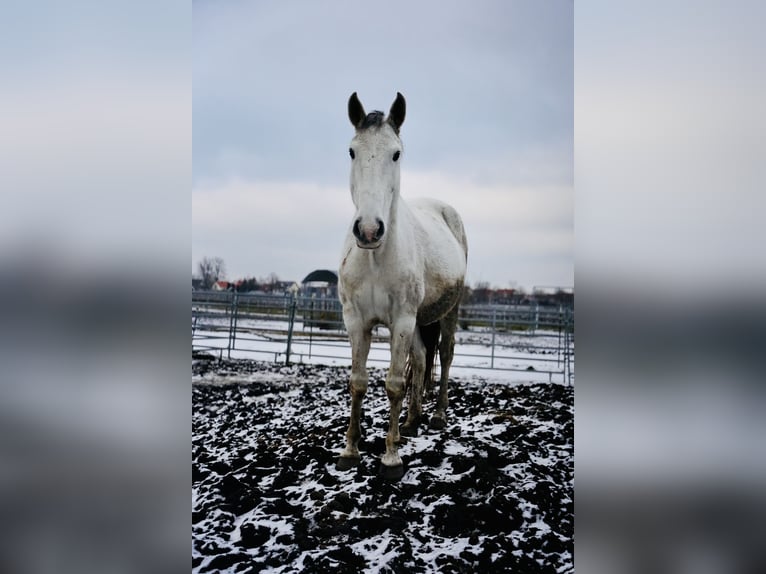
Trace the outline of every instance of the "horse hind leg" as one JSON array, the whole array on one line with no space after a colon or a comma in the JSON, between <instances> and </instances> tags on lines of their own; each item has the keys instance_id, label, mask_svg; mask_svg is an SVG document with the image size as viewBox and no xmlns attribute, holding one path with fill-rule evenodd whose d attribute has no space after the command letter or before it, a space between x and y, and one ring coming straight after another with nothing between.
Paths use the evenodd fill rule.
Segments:
<instances>
[{"instance_id":1,"label":"horse hind leg","mask_svg":"<svg viewBox=\"0 0 766 574\"><path fill-rule=\"evenodd\" d=\"M443 429L446 425L446 410L448 406L448 386L449 372L454 354L455 333L457 328L458 318L458 304L456 304L452 310L443 318L439 322L441 336L441 340L439 344L439 352L441 368L439 390L435 410L429 424L432 429Z\"/></svg>"},{"instance_id":2,"label":"horse hind leg","mask_svg":"<svg viewBox=\"0 0 766 574\"><path fill-rule=\"evenodd\" d=\"M410 393L406 422L399 428L402 436L417 436L422 414L422 403L424 395L424 386L430 381L434 357L439 334L439 326L437 322L431 325L420 326L415 330L410 355L410 361L406 377Z\"/></svg>"}]
</instances>

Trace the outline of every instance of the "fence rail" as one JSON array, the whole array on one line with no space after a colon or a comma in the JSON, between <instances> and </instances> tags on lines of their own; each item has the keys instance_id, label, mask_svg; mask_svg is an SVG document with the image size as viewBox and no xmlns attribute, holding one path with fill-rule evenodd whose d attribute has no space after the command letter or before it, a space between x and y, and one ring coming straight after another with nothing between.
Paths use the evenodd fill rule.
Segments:
<instances>
[{"instance_id":1,"label":"fence rail","mask_svg":"<svg viewBox=\"0 0 766 574\"><path fill-rule=\"evenodd\" d=\"M194 291L192 295L192 350L232 358L255 356L278 362L338 362L350 364L350 347L342 318L342 309L338 299L301 296L251 294L229 292ZM552 306L533 305L474 305L461 307L453 367L472 369L489 369L524 373L571 384L574 376L574 312L570 306ZM374 329L369 361L387 363L389 359L389 331L383 326Z\"/></svg>"}]
</instances>

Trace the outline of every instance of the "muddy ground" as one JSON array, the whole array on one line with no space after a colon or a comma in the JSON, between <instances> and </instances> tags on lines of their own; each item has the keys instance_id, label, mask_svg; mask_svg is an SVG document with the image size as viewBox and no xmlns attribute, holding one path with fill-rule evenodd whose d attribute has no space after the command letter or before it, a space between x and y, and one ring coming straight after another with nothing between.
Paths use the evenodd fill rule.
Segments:
<instances>
[{"instance_id":1,"label":"muddy ground","mask_svg":"<svg viewBox=\"0 0 766 574\"><path fill-rule=\"evenodd\" d=\"M348 368L311 365L282 366L260 362L193 360L193 505L192 552L193 572L573 572L573 388L558 384L523 384L457 378L451 383L448 427L442 431L424 430L399 449L406 465L403 479L391 482L378 476L379 458L384 450L388 403L384 388L385 370L370 368L370 388L364 403L362 461L356 469L340 473L334 465L343 444L349 415ZM433 400L424 403L426 413L433 407Z\"/></svg>"}]
</instances>

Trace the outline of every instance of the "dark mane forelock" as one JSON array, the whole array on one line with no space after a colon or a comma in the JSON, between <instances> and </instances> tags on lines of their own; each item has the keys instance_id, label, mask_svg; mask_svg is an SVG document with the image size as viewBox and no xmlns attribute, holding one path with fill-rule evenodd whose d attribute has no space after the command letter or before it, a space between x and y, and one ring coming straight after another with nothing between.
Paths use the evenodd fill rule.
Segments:
<instances>
[{"instance_id":1,"label":"dark mane forelock","mask_svg":"<svg viewBox=\"0 0 766 574\"><path fill-rule=\"evenodd\" d=\"M382 125L384 118L384 112L377 110L375 110L367 114L361 125L358 129L367 129L371 127L379 127Z\"/></svg>"}]
</instances>

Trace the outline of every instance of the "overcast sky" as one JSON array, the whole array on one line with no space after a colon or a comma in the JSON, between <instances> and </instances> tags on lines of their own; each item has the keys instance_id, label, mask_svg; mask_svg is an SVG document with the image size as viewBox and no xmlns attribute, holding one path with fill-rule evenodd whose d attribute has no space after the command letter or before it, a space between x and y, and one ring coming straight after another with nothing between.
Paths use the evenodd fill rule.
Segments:
<instances>
[{"instance_id":1,"label":"overcast sky","mask_svg":"<svg viewBox=\"0 0 766 574\"><path fill-rule=\"evenodd\" d=\"M348 188L349 162L347 151L353 132L346 113L348 96L356 90L366 110L388 110L398 90L407 99L407 116L401 132L404 148L401 180L403 197L436 196L454 205L463 217L469 241L468 282L487 281L496 287L571 286L573 282L573 2L562 0L497 1L469 2L419 1L369 5L346 1L194 2L193 15L193 129L192 270L203 256L223 257L229 279L275 273L281 278L299 281L316 268L337 269L342 242L354 212Z\"/></svg>"}]
</instances>

